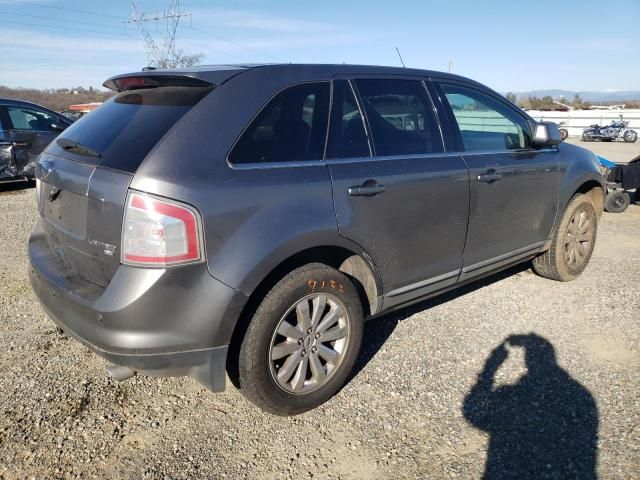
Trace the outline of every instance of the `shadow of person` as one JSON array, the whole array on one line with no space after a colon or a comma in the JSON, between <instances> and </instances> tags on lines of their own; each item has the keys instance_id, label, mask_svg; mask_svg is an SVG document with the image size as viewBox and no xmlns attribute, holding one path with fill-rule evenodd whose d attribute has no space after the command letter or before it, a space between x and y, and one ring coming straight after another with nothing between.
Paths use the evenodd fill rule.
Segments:
<instances>
[{"instance_id":1,"label":"shadow of person","mask_svg":"<svg viewBox=\"0 0 640 480\"><path fill-rule=\"evenodd\" d=\"M467 421L477 428L490 434L489 445L484 475L485 479L525 478L596 479L598 414L596 402L588 390L576 381L556 363L555 352L551 343L542 337L532 334L511 336L492 351L477 382L465 398L463 412ZM525 361L528 372L514 385L494 387L494 376L508 355L507 345L525 348Z\"/></svg>"}]
</instances>

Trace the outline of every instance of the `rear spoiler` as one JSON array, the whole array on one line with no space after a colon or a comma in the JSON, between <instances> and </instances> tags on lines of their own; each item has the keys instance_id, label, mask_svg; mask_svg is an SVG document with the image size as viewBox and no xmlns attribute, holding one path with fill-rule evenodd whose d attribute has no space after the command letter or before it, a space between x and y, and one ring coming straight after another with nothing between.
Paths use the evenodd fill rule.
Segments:
<instances>
[{"instance_id":1,"label":"rear spoiler","mask_svg":"<svg viewBox=\"0 0 640 480\"><path fill-rule=\"evenodd\" d=\"M146 71L141 74L124 75L113 77L104 82L103 86L117 92L142 88L151 88L163 86L203 87L210 87L216 85L201 79L185 76L159 75L148 75Z\"/></svg>"},{"instance_id":2,"label":"rear spoiler","mask_svg":"<svg viewBox=\"0 0 640 480\"><path fill-rule=\"evenodd\" d=\"M211 66L192 67L188 69L174 69L154 70L150 69L137 72L123 74L112 77L105 81L103 86L115 91L120 91L138 88L148 88L158 86L216 86L220 85L231 78L253 67L254 66L234 65L217 65Z\"/></svg>"}]
</instances>

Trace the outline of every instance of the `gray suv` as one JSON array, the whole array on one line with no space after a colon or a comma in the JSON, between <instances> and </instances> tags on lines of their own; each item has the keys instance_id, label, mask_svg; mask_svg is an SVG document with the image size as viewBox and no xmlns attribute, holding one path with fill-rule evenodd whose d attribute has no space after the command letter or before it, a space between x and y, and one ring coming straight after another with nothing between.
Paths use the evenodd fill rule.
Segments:
<instances>
[{"instance_id":1,"label":"gray suv","mask_svg":"<svg viewBox=\"0 0 640 480\"><path fill-rule=\"evenodd\" d=\"M603 180L593 153L561 142L556 125L536 122L497 93L470 79L431 71L368 66L286 65L200 67L186 70L146 71L113 77L104 84L119 93L92 114L68 128L40 157L36 167L40 219L29 241L31 283L46 312L60 328L109 361L111 375L122 380L136 373L161 376L189 375L215 392L225 389L226 371L251 401L270 412L283 415L298 414L322 404L342 387L357 359L363 336L363 321L438 294L520 262L531 260L536 273L562 282L574 279L586 267L595 243L597 222L603 205Z\"/></svg>"}]
</instances>

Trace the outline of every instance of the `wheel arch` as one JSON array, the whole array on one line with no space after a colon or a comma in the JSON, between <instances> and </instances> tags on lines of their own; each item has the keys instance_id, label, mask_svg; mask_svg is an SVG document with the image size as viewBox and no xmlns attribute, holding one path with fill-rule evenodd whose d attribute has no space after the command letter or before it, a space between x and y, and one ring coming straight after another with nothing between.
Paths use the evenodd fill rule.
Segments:
<instances>
[{"instance_id":1,"label":"wheel arch","mask_svg":"<svg viewBox=\"0 0 640 480\"><path fill-rule=\"evenodd\" d=\"M327 244L307 248L299 251L281 260L268 271L251 291L233 330L227 361L227 369L230 379L238 387L238 376L237 369L240 346L249 323L260 303L273 286L291 271L308 263L319 262L330 266L344 273L353 281L361 300L365 316L378 313L382 305L382 288L381 279L373 262L367 254L359 249L344 245Z\"/></svg>"},{"instance_id":2,"label":"wheel arch","mask_svg":"<svg viewBox=\"0 0 640 480\"><path fill-rule=\"evenodd\" d=\"M569 199L566 201L567 205L571 198L577 194L583 194L589 197L595 208L599 219L604 210L605 192L603 185L594 179L592 179L584 182L577 187Z\"/></svg>"},{"instance_id":3,"label":"wheel arch","mask_svg":"<svg viewBox=\"0 0 640 480\"><path fill-rule=\"evenodd\" d=\"M604 208L604 198L606 190L606 182L600 170L600 165L597 156L587 149L563 142L559 147L559 163L562 170L564 170L560 186L559 205L559 216L563 213L572 198L579 193L588 195L592 201L599 218Z\"/></svg>"}]
</instances>

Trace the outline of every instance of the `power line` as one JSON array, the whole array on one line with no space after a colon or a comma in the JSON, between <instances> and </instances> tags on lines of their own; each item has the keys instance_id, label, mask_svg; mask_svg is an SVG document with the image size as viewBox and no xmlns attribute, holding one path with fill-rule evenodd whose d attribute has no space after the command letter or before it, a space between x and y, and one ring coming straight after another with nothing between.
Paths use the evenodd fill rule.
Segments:
<instances>
[{"instance_id":1,"label":"power line","mask_svg":"<svg viewBox=\"0 0 640 480\"><path fill-rule=\"evenodd\" d=\"M106 35L115 35L119 36L130 37L128 35L115 33L116 32L109 32L86 29L71 27L65 27L32 23L25 22L11 21L4 21L3 19L2 24L13 24L18 25L33 26L42 28L46 28L55 29L59 31L61 30L94 33Z\"/></svg>"},{"instance_id":2,"label":"power line","mask_svg":"<svg viewBox=\"0 0 640 480\"><path fill-rule=\"evenodd\" d=\"M40 7L45 8L61 10L88 15L99 16L101 17L112 18L120 20L124 20L127 18L118 16L102 13L65 7L50 5L39 3L27 1L3 0L3 3L8 3L16 5L28 5Z\"/></svg>"},{"instance_id":3,"label":"power line","mask_svg":"<svg viewBox=\"0 0 640 480\"><path fill-rule=\"evenodd\" d=\"M230 44L238 46L263 56L268 57L281 63L283 60L274 56L247 46L240 43L228 40L216 35L204 30L191 26L187 27L186 28L208 35L221 41Z\"/></svg>"},{"instance_id":4,"label":"power line","mask_svg":"<svg viewBox=\"0 0 640 480\"><path fill-rule=\"evenodd\" d=\"M21 13L9 12L3 12L3 15L16 16L26 17L39 19L43 19L53 21L67 22L74 23L79 23L83 25L98 26L98 27L122 29L122 26L115 26L96 23L82 21L69 19L57 18L50 17L38 15L25 14Z\"/></svg>"}]
</instances>

